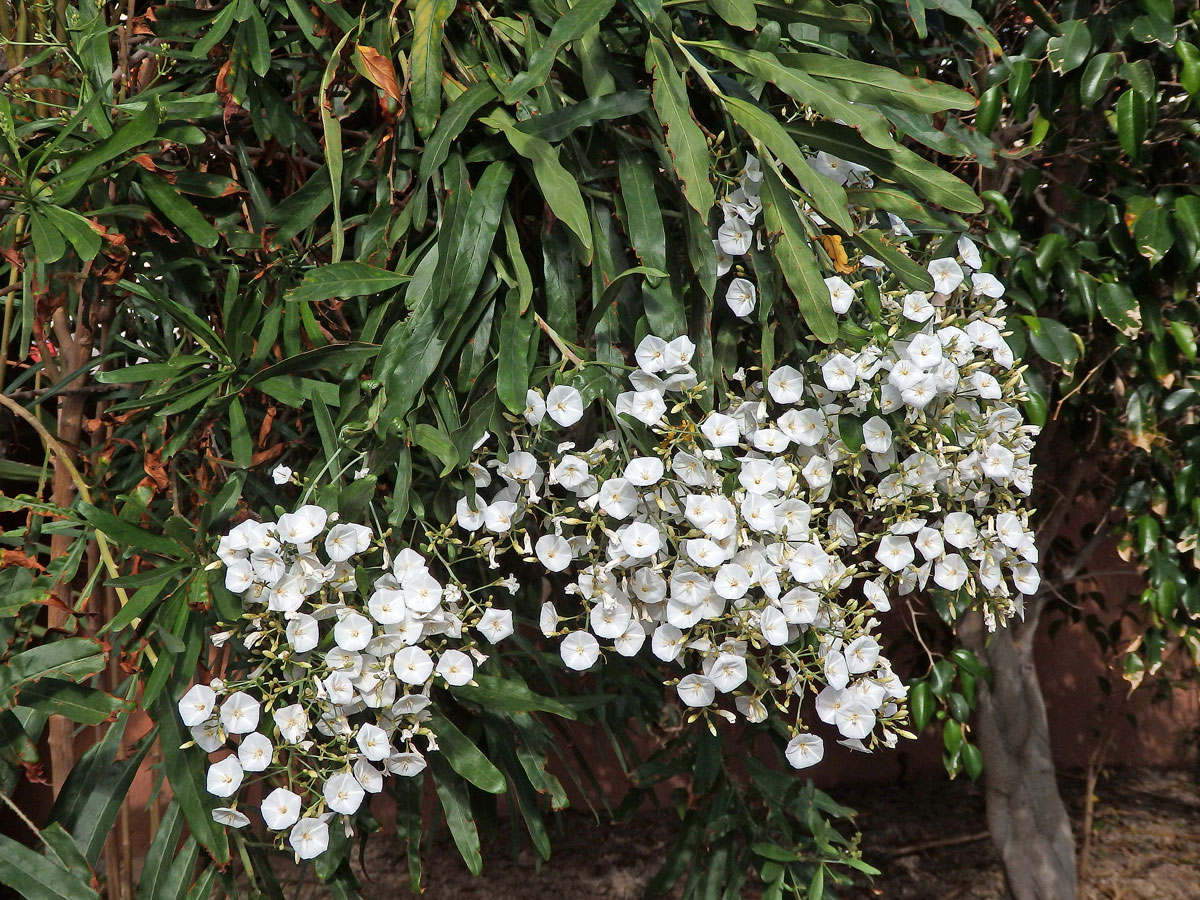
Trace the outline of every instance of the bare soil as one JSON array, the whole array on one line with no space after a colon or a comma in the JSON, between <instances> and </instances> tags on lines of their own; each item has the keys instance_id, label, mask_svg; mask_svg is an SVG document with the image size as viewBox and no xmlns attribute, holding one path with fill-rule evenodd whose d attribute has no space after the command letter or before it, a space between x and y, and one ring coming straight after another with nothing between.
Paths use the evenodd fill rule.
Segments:
<instances>
[{"instance_id":1,"label":"bare soil","mask_svg":"<svg viewBox=\"0 0 1200 900\"><path fill-rule=\"evenodd\" d=\"M884 872L873 880L859 877L852 886L836 889L841 900L1006 900L1000 859L987 836L982 789L961 779L900 785L840 788L830 792L840 802L859 810L857 823L864 835L864 858ZM447 833L437 834L425 854L424 900L633 900L640 897L662 860L679 821L671 811L650 809L631 822L613 825L581 811L562 812L551 821L552 860L542 865L527 845L515 853L506 827L484 849L484 874L476 879L465 869ZM1133 769L1110 773L1098 786L1089 867L1084 880L1086 900L1200 900L1200 788L1189 771ZM406 864L395 841L382 836L370 842L359 870L366 900L393 900L411 896ZM1059 781L1078 831L1082 814L1084 781L1069 775ZM321 886L309 883L301 893L305 900L324 898ZM742 896L751 900L760 894L750 887Z\"/></svg>"}]
</instances>

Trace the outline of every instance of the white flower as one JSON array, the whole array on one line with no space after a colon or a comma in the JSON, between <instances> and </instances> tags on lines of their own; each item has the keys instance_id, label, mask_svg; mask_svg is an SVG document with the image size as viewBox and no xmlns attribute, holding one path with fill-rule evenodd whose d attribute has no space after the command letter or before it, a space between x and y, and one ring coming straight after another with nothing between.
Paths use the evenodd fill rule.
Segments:
<instances>
[{"instance_id":1,"label":"white flower","mask_svg":"<svg viewBox=\"0 0 1200 900\"><path fill-rule=\"evenodd\" d=\"M364 790L369 793L380 793L383 788L383 778L381 772L364 759L358 759L351 770L355 778Z\"/></svg>"},{"instance_id":2,"label":"white flower","mask_svg":"<svg viewBox=\"0 0 1200 900\"><path fill-rule=\"evenodd\" d=\"M547 534L539 538L534 547L537 558L548 571L559 572L569 567L573 559L573 555L570 543L559 535Z\"/></svg>"},{"instance_id":3,"label":"white flower","mask_svg":"<svg viewBox=\"0 0 1200 900\"><path fill-rule=\"evenodd\" d=\"M854 739L861 739L867 737L874 727L876 719L874 712L868 709L866 705L858 702L851 702L842 706L836 711L834 723L843 737Z\"/></svg>"},{"instance_id":4,"label":"white flower","mask_svg":"<svg viewBox=\"0 0 1200 900\"><path fill-rule=\"evenodd\" d=\"M670 372L683 369L689 365L697 347L692 340L684 334L669 341L664 351L667 358L667 371Z\"/></svg>"},{"instance_id":5,"label":"white flower","mask_svg":"<svg viewBox=\"0 0 1200 900\"><path fill-rule=\"evenodd\" d=\"M288 621L285 632L289 644L296 653L305 653L314 649L318 646L320 638L319 628L317 620L310 615L299 613Z\"/></svg>"},{"instance_id":6,"label":"white flower","mask_svg":"<svg viewBox=\"0 0 1200 900\"><path fill-rule=\"evenodd\" d=\"M797 769L807 768L820 762L823 758L824 746L821 738L812 734L798 734L790 740L785 749L785 757L791 766Z\"/></svg>"},{"instance_id":7,"label":"white flower","mask_svg":"<svg viewBox=\"0 0 1200 900\"><path fill-rule=\"evenodd\" d=\"M857 377L857 368L854 362L844 354L837 353L823 364L821 368L824 381L826 386L830 391L839 392L849 391L854 387Z\"/></svg>"},{"instance_id":8,"label":"white flower","mask_svg":"<svg viewBox=\"0 0 1200 900\"><path fill-rule=\"evenodd\" d=\"M915 556L914 550L911 542L905 537L897 535L887 535L881 539L875 558L886 568L893 572L898 572L912 562Z\"/></svg>"},{"instance_id":9,"label":"white flower","mask_svg":"<svg viewBox=\"0 0 1200 900\"><path fill-rule=\"evenodd\" d=\"M238 759L244 771L251 772L263 771L270 765L274 748L272 742L265 736L255 731L243 738L238 749Z\"/></svg>"},{"instance_id":10,"label":"white flower","mask_svg":"<svg viewBox=\"0 0 1200 900\"><path fill-rule=\"evenodd\" d=\"M551 637L558 628L558 614L555 606L552 601L545 601L540 608L539 621L539 628L545 637Z\"/></svg>"},{"instance_id":11,"label":"white flower","mask_svg":"<svg viewBox=\"0 0 1200 900\"><path fill-rule=\"evenodd\" d=\"M310 543L324 529L329 517L323 508L313 505L304 505L294 512L280 516L277 525L277 529L280 540L297 545Z\"/></svg>"},{"instance_id":12,"label":"white flower","mask_svg":"<svg viewBox=\"0 0 1200 900\"><path fill-rule=\"evenodd\" d=\"M652 374L665 370L668 364L665 353L667 342L663 338L652 335L646 335L635 350L635 360L642 371Z\"/></svg>"},{"instance_id":13,"label":"white flower","mask_svg":"<svg viewBox=\"0 0 1200 900\"><path fill-rule=\"evenodd\" d=\"M880 655L881 648L878 642L867 633L857 638L845 647L843 652L850 674L862 674L873 669Z\"/></svg>"},{"instance_id":14,"label":"white flower","mask_svg":"<svg viewBox=\"0 0 1200 900\"><path fill-rule=\"evenodd\" d=\"M853 289L841 277L835 276L823 280L829 291L831 303L834 312L840 315L848 311L855 297Z\"/></svg>"},{"instance_id":15,"label":"white flower","mask_svg":"<svg viewBox=\"0 0 1200 900\"><path fill-rule=\"evenodd\" d=\"M629 462L624 471L624 478L633 485L642 487L655 485L664 475L664 465L657 457L636 457Z\"/></svg>"},{"instance_id":16,"label":"white flower","mask_svg":"<svg viewBox=\"0 0 1200 900\"><path fill-rule=\"evenodd\" d=\"M961 267L957 261L949 257L945 257L931 262L927 267L928 271L934 282L935 291L942 294L950 294L961 285L965 277Z\"/></svg>"},{"instance_id":17,"label":"white flower","mask_svg":"<svg viewBox=\"0 0 1200 900\"><path fill-rule=\"evenodd\" d=\"M220 824L228 827L239 828L243 827L250 822L249 818L235 809L228 807L219 807L212 810L212 816L213 820Z\"/></svg>"},{"instance_id":18,"label":"white flower","mask_svg":"<svg viewBox=\"0 0 1200 900\"><path fill-rule=\"evenodd\" d=\"M1011 571L1015 586L1020 593L1026 595L1032 595L1036 593L1040 585L1040 576L1036 567L1029 563L1021 563L1011 568Z\"/></svg>"},{"instance_id":19,"label":"white flower","mask_svg":"<svg viewBox=\"0 0 1200 900\"><path fill-rule=\"evenodd\" d=\"M286 829L296 823L299 818L301 807L301 798L291 791L281 787L274 790L264 798L260 808L260 812L266 825L269 829L278 831Z\"/></svg>"},{"instance_id":20,"label":"white flower","mask_svg":"<svg viewBox=\"0 0 1200 900\"><path fill-rule=\"evenodd\" d=\"M224 740L218 720L214 717L199 725L190 727L189 732L199 748L208 753L214 752L224 744Z\"/></svg>"},{"instance_id":21,"label":"white flower","mask_svg":"<svg viewBox=\"0 0 1200 900\"><path fill-rule=\"evenodd\" d=\"M307 715L302 707L298 704L293 704L286 707L273 711L272 716L283 738L291 743L296 744L303 741L308 732L310 725Z\"/></svg>"},{"instance_id":22,"label":"white flower","mask_svg":"<svg viewBox=\"0 0 1200 900\"><path fill-rule=\"evenodd\" d=\"M405 752L393 755L387 760L386 767L389 772L406 777L413 777L421 773L426 768L427 764L423 756L416 752Z\"/></svg>"},{"instance_id":23,"label":"white flower","mask_svg":"<svg viewBox=\"0 0 1200 900\"><path fill-rule=\"evenodd\" d=\"M243 780L243 770L237 757L230 755L209 767L206 778L207 791L217 797L229 797L236 793Z\"/></svg>"},{"instance_id":24,"label":"white flower","mask_svg":"<svg viewBox=\"0 0 1200 900\"><path fill-rule=\"evenodd\" d=\"M574 490L587 482L590 476L589 467L584 460L576 456L567 454L563 456L551 470L550 475L552 483L558 483L570 490Z\"/></svg>"},{"instance_id":25,"label":"white flower","mask_svg":"<svg viewBox=\"0 0 1200 900\"><path fill-rule=\"evenodd\" d=\"M977 296L982 295L994 299L1002 297L1005 291L1004 285L994 275L987 273L977 273L972 275L972 295Z\"/></svg>"},{"instance_id":26,"label":"white flower","mask_svg":"<svg viewBox=\"0 0 1200 900\"><path fill-rule=\"evenodd\" d=\"M794 404L801 400L804 383L802 374L792 366L784 365L773 370L767 381L768 392L774 401L781 404Z\"/></svg>"},{"instance_id":27,"label":"white flower","mask_svg":"<svg viewBox=\"0 0 1200 900\"><path fill-rule=\"evenodd\" d=\"M969 513L955 512L946 515L943 521L942 530L945 542L959 549L967 549L977 542L977 531L975 522Z\"/></svg>"},{"instance_id":28,"label":"white flower","mask_svg":"<svg viewBox=\"0 0 1200 900\"><path fill-rule=\"evenodd\" d=\"M659 659L665 662L670 662L677 658L683 647L684 641L683 632L676 626L664 623L657 626L652 634L651 647L653 654Z\"/></svg>"},{"instance_id":29,"label":"white flower","mask_svg":"<svg viewBox=\"0 0 1200 900\"><path fill-rule=\"evenodd\" d=\"M740 217L728 218L717 231L717 240L721 250L731 256L740 256L748 252L753 240L753 229Z\"/></svg>"},{"instance_id":30,"label":"white flower","mask_svg":"<svg viewBox=\"0 0 1200 900\"><path fill-rule=\"evenodd\" d=\"M707 678L711 682L712 686L723 693L727 693L739 687L747 680L747 666L744 658L735 654L727 653L722 653L714 661L707 674Z\"/></svg>"},{"instance_id":31,"label":"white flower","mask_svg":"<svg viewBox=\"0 0 1200 900\"><path fill-rule=\"evenodd\" d=\"M507 532L511 529L517 510L517 505L514 501L496 500L484 509L484 524L488 531L499 534Z\"/></svg>"},{"instance_id":32,"label":"white flower","mask_svg":"<svg viewBox=\"0 0 1200 900\"><path fill-rule=\"evenodd\" d=\"M216 703L216 694L212 689L204 685L196 684L191 687L178 702L178 709L181 720L186 727L200 726L213 715Z\"/></svg>"},{"instance_id":33,"label":"white flower","mask_svg":"<svg viewBox=\"0 0 1200 900\"><path fill-rule=\"evenodd\" d=\"M304 818L295 824L289 835L289 842L295 852L300 859L312 859L324 852L329 846L329 830L327 824L319 819L313 818Z\"/></svg>"},{"instance_id":34,"label":"white flower","mask_svg":"<svg viewBox=\"0 0 1200 900\"><path fill-rule=\"evenodd\" d=\"M416 685L422 685L426 683L434 670L434 664L428 652L418 646L413 645L403 648L396 653L393 659L393 671L398 679L405 684Z\"/></svg>"},{"instance_id":35,"label":"white flower","mask_svg":"<svg viewBox=\"0 0 1200 900\"><path fill-rule=\"evenodd\" d=\"M481 617L475 628L491 643L495 644L513 634L514 630L512 611L503 609L489 608Z\"/></svg>"},{"instance_id":36,"label":"white flower","mask_svg":"<svg viewBox=\"0 0 1200 900\"><path fill-rule=\"evenodd\" d=\"M244 559L237 559L226 564L225 586L232 593L239 594L244 592L252 587L254 582L254 570L250 562Z\"/></svg>"},{"instance_id":37,"label":"white flower","mask_svg":"<svg viewBox=\"0 0 1200 900\"><path fill-rule=\"evenodd\" d=\"M686 705L694 707L701 707L710 705L715 697L715 688L712 682L705 676L693 672L681 679L677 686L677 692L680 698Z\"/></svg>"},{"instance_id":38,"label":"white flower","mask_svg":"<svg viewBox=\"0 0 1200 900\"><path fill-rule=\"evenodd\" d=\"M472 532L478 530L484 523L485 519L486 505L480 496L476 496L474 502L475 507L473 510L470 498L464 496L456 502L456 516L459 525L466 530Z\"/></svg>"},{"instance_id":39,"label":"white flower","mask_svg":"<svg viewBox=\"0 0 1200 900\"><path fill-rule=\"evenodd\" d=\"M752 581L751 573L743 565L736 563L726 563L721 566L713 580L713 588L720 597L729 600L737 600L744 596L749 589Z\"/></svg>"},{"instance_id":40,"label":"white flower","mask_svg":"<svg viewBox=\"0 0 1200 900\"><path fill-rule=\"evenodd\" d=\"M755 309L757 296L754 284L745 278L736 278L731 281L726 294L726 303L737 317L747 317Z\"/></svg>"},{"instance_id":41,"label":"white flower","mask_svg":"<svg viewBox=\"0 0 1200 900\"><path fill-rule=\"evenodd\" d=\"M387 733L379 726L364 722L359 728L356 737L356 743L365 758L374 761L380 761L386 759L392 751Z\"/></svg>"},{"instance_id":42,"label":"white flower","mask_svg":"<svg viewBox=\"0 0 1200 900\"><path fill-rule=\"evenodd\" d=\"M436 669L437 673L443 677L447 683L453 686L461 686L469 683L474 676L474 666L470 656L460 651L452 649L448 649L441 652Z\"/></svg>"},{"instance_id":43,"label":"white flower","mask_svg":"<svg viewBox=\"0 0 1200 900\"><path fill-rule=\"evenodd\" d=\"M365 648L373 636L373 627L369 618L355 612L347 612L333 628L334 639L337 646L346 651L359 651Z\"/></svg>"},{"instance_id":44,"label":"white flower","mask_svg":"<svg viewBox=\"0 0 1200 900\"><path fill-rule=\"evenodd\" d=\"M892 429L881 416L873 416L864 423L863 428L864 446L870 451L876 453L884 453L893 448L893 436Z\"/></svg>"},{"instance_id":45,"label":"white flower","mask_svg":"<svg viewBox=\"0 0 1200 900\"><path fill-rule=\"evenodd\" d=\"M624 478L611 478L606 481L599 491L599 507L608 515L618 519L627 518L637 506L638 496L632 485Z\"/></svg>"},{"instance_id":46,"label":"white flower","mask_svg":"<svg viewBox=\"0 0 1200 900\"><path fill-rule=\"evenodd\" d=\"M599 644L593 635L585 631L576 631L567 635L563 640L560 646L560 653L564 662L568 668L579 671L589 669L597 659L599 654Z\"/></svg>"},{"instance_id":47,"label":"white flower","mask_svg":"<svg viewBox=\"0 0 1200 900\"><path fill-rule=\"evenodd\" d=\"M331 528L326 537L325 546L327 554L332 562L341 562L347 560L353 555L365 552L369 547L372 534L371 530L367 527L355 524L339 524Z\"/></svg>"},{"instance_id":48,"label":"white flower","mask_svg":"<svg viewBox=\"0 0 1200 900\"><path fill-rule=\"evenodd\" d=\"M555 423L562 427L568 427L579 421L582 417L584 409L582 397L576 388L566 385L557 385L548 392L546 399L546 412Z\"/></svg>"},{"instance_id":49,"label":"white flower","mask_svg":"<svg viewBox=\"0 0 1200 900\"><path fill-rule=\"evenodd\" d=\"M840 185L844 185L852 179L858 180L870 171L865 167L844 160L820 150L814 157L807 158L808 165L818 172L832 179Z\"/></svg>"},{"instance_id":50,"label":"white flower","mask_svg":"<svg viewBox=\"0 0 1200 900\"><path fill-rule=\"evenodd\" d=\"M238 691L227 698L222 705L220 713L221 722L227 732L231 734L245 734L254 731L257 727L260 716L260 703L249 694L243 691Z\"/></svg>"},{"instance_id":51,"label":"white flower","mask_svg":"<svg viewBox=\"0 0 1200 900\"><path fill-rule=\"evenodd\" d=\"M526 420L530 425L537 426L543 419L546 413L546 403L542 396L540 391L535 388L527 389L526 406L522 414Z\"/></svg>"},{"instance_id":52,"label":"white flower","mask_svg":"<svg viewBox=\"0 0 1200 900\"><path fill-rule=\"evenodd\" d=\"M350 815L356 812L360 807L365 796L363 788L350 772L342 772L331 777L324 785L323 796L329 809L335 812Z\"/></svg>"},{"instance_id":53,"label":"white flower","mask_svg":"<svg viewBox=\"0 0 1200 900\"><path fill-rule=\"evenodd\" d=\"M790 635L786 615L779 609L773 606L767 606L762 611L759 618L758 627L764 638L770 644L774 646L781 646L787 643Z\"/></svg>"},{"instance_id":54,"label":"white flower","mask_svg":"<svg viewBox=\"0 0 1200 900\"><path fill-rule=\"evenodd\" d=\"M271 475L273 480L276 485L284 485L290 482L294 474L292 469L284 465L280 464L273 469Z\"/></svg>"},{"instance_id":55,"label":"white flower","mask_svg":"<svg viewBox=\"0 0 1200 900\"><path fill-rule=\"evenodd\" d=\"M902 313L906 319L917 322L926 322L935 314L935 308L929 301L927 295L923 292L918 291L907 294L903 299Z\"/></svg>"},{"instance_id":56,"label":"white flower","mask_svg":"<svg viewBox=\"0 0 1200 900\"><path fill-rule=\"evenodd\" d=\"M660 422L667 409L661 389L631 391L628 401L630 414L645 425L654 426Z\"/></svg>"},{"instance_id":57,"label":"white flower","mask_svg":"<svg viewBox=\"0 0 1200 900\"><path fill-rule=\"evenodd\" d=\"M729 416L714 412L709 415L701 425L701 431L708 439L714 448L733 446L739 442L741 434L737 421Z\"/></svg>"},{"instance_id":58,"label":"white flower","mask_svg":"<svg viewBox=\"0 0 1200 900\"><path fill-rule=\"evenodd\" d=\"M966 563L962 556L958 554L948 554L936 563L933 575L934 582L939 586L949 591L956 591L964 585L969 577L970 573Z\"/></svg>"},{"instance_id":59,"label":"white flower","mask_svg":"<svg viewBox=\"0 0 1200 900\"><path fill-rule=\"evenodd\" d=\"M968 236L962 234L957 241L957 247L958 253L965 265L977 270L982 267L982 260L978 249Z\"/></svg>"},{"instance_id":60,"label":"white flower","mask_svg":"<svg viewBox=\"0 0 1200 900\"><path fill-rule=\"evenodd\" d=\"M614 647L620 655L627 657L633 657L639 652L646 639L646 630L640 620L632 619L624 631L614 639Z\"/></svg>"},{"instance_id":61,"label":"white flower","mask_svg":"<svg viewBox=\"0 0 1200 900\"><path fill-rule=\"evenodd\" d=\"M622 550L627 554L635 559L646 559L652 556L662 548L662 536L656 527L648 523L634 522L623 529L620 544Z\"/></svg>"},{"instance_id":62,"label":"white flower","mask_svg":"<svg viewBox=\"0 0 1200 900\"><path fill-rule=\"evenodd\" d=\"M732 266L732 257L722 249L720 241L713 239L713 245L715 258L717 269L717 277L721 277L728 273Z\"/></svg>"}]
</instances>

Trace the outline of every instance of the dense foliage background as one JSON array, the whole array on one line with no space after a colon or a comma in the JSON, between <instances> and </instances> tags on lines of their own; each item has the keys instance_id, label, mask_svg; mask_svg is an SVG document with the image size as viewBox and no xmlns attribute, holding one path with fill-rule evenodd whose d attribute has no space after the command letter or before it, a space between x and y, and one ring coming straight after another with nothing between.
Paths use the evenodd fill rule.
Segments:
<instances>
[{"instance_id":1,"label":"dense foliage background","mask_svg":"<svg viewBox=\"0 0 1200 900\"><path fill-rule=\"evenodd\" d=\"M932 232L981 228L1015 303L1011 341L1034 365L1029 415L1045 422L1038 502L1046 587L1019 626L986 645L964 610L942 607L944 655L912 689L917 724L938 720L951 771L1053 775L1048 746L1006 747L1003 735L1046 726L1027 656L1043 609L1066 617L1092 551L1115 526L1147 573L1147 590L1093 630L1135 684L1197 648L1195 379L1200 206L1195 180L1200 63L1194 11L1182 3L1041 3L620 2L364 5L239 0L221 6L0 3L6 62L0 101L4 431L0 786L8 799L24 780L51 779L59 799L33 832L0 838L0 881L31 897L133 896L132 866L110 835L135 772L149 759L171 784L138 897L205 897L215 888L276 894L263 845L213 824L197 755L185 751L173 703L198 668L216 665L205 638L232 600L206 570L213 537L235 517L291 502L266 476L279 461L334 485L324 499L349 516L382 497L381 522L419 543L424 528L448 520L475 439L524 405L525 388L580 357L618 364L643 333L689 331L698 342L700 375L717 390L742 361L741 327L713 297L716 271L709 217L724 156L758 142L784 163L779 188L807 197L846 246L894 260L880 232L842 227L845 202L901 216ZM858 860L839 806L766 760L736 778L708 732L686 732L644 760L631 734L674 724L655 679L634 666L609 668L569 694L529 642L508 656L491 694L455 699L470 750L432 773L440 808L468 865L480 866L478 827L495 822L494 789L506 790L540 856L551 855L543 815L567 797L544 763L563 746L559 722L575 718L606 733L632 772L631 809L656 782L687 772L692 786L681 839L657 886L682 880L688 896L735 896L752 872L776 893L819 896ZM814 283L836 263L836 242L808 242L795 221L774 224L790 249L777 301L760 304L763 357L839 337ZM1047 887L1013 885L1019 896L1070 896L1074 866L1053 809L1031 824L997 810L992 829L1014 859L1034 844L1053 847ZM877 185L840 194L810 176L801 148L867 164ZM419 785L396 798L415 883L424 823ZM1070 511L1084 495L1111 510L1078 546L1059 537ZM346 897L354 892L345 846L319 861L316 873ZM610 369L583 368L583 389L613 391Z\"/></svg>"}]
</instances>

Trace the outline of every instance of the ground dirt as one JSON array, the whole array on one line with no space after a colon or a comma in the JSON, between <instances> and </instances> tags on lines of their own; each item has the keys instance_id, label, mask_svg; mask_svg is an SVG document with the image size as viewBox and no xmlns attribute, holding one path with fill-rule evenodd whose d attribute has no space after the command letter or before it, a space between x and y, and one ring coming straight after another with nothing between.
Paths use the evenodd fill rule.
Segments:
<instances>
[{"instance_id":1,"label":"ground dirt","mask_svg":"<svg viewBox=\"0 0 1200 900\"><path fill-rule=\"evenodd\" d=\"M998 856L987 837L981 788L961 779L903 785L841 788L830 791L838 801L859 810L858 825L864 835L864 857L884 874L837 890L840 900L1005 900L1004 882ZM551 826L553 857L539 869L529 848L513 853L507 834L484 846L484 875L475 879L467 872L447 834L438 834L426 852L424 900L633 900L640 897L671 842L677 819L669 810L647 810L630 823L607 824L581 811L564 811ZM1098 786L1085 897L1089 900L1200 900L1200 789L1190 772L1137 769L1109 773ZM366 900L393 900L411 896L406 865L394 840L382 836L370 843L362 863L358 865ZM1083 779L1066 775L1059 782L1079 835L1084 789ZM304 900L319 900L325 894L311 883L300 892ZM755 900L759 890L749 887L742 897Z\"/></svg>"}]
</instances>

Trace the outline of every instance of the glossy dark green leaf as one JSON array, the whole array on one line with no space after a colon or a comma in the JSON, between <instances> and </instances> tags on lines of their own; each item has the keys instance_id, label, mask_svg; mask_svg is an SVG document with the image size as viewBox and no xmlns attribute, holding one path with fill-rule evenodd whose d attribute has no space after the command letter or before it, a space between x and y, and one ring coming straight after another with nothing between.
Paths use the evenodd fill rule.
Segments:
<instances>
[{"instance_id":1,"label":"glossy dark green leaf","mask_svg":"<svg viewBox=\"0 0 1200 900\"><path fill-rule=\"evenodd\" d=\"M595 28L608 15L616 0L578 0L569 10L556 18L546 41L530 56L528 68L501 89L506 99L510 104L531 90L545 83L556 58L565 45L584 36L587 32Z\"/></svg>"},{"instance_id":2,"label":"glossy dark green leaf","mask_svg":"<svg viewBox=\"0 0 1200 900\"><path fill-rule=\"evenodd\" d=\"M1116 107L1116 129L1119 142L1125 153L1135 161L1139 158L1148 127L1148 113L1146 100L1137 90L1127 89L1119 97Z\"/></svg>"},{"instance_id":3,"label":"glossy dark green leaf","mask_svg":"<svg viewBox=\"0 0 1200 900\"><path fill-rule=\"evenodd\" d=\"M21 900L99 900L99 896L90 884L90 879L85 879L78 873L73 874L51 860L7 836L0 833L0 883L12 889Z\"/></svg>"},{"instance_id":4,"label":"glossy dark green leaf","mask_svg":"<svg viewBox=\"0 0 1200 900\"><path fill-rule=\"evenodd\" d=\"M505 793L507 786L504 776L459 728L443 716L435 714L430 721L430 726L437 738L441 753L454 771L482 790L494 794Z\"/></svg>"},{"instance_id":5,"label":"glossy dark green leaf","mask_svg":"<svg viewBox=\"0 0 1200 900\"><path fill-rule=\"evenodd\" d=\"M1047 56L1054 71L1061 74L1066 74L1083 65L1092 49L1093 41L1086 20L1074 19L1060 23L1060 34L1050 38L1047 47Z\"/></svg>"},{"instance_id":6,"label":"glossy dark green leaf","mask_svg":"<svg viewBox=\"0 0 1200 900\"><path fill-rule=\"evenodd\" d=\"M295 302L316 302L330 299L372 295L396 287L408 280L409 276L355 261L346 261L322 266L307 271L300 285L286 294L286 299Z\"/></svg>"},{"instance_id":7,"label":"glossy dark green leaf","mask_svg":"<svg viewBox=\"0 0 1200 900\"><path fill-rule=\"evenodd\" d=\"M676 68L664 44L652 36L648 42L646 68L653 73L653 103L665 131L666 143L677 174L683 186L684 195L691 207L703 216L707 216L713 205L714 191L709 179L711 157L708 145L703 133L692 118L691 107L684 78Z\"/></svg>"},{"instance_id":8,"label":"glossy dark green leaf","mask_svg":"<svg viewBox=\"0 0 1200 900\"><path fill-rule=\"evenodd\" d=\"M466 785L456 777L442 757L435 756L430 762L437 795L453 840L468 870L478 876L482 870L482 860L479 833L473 817Z\"/></svg>"},{"instance_id":9,"label":"glossy dark green leaf","mask_svg":"<svg viewBox=\"0 0 1200 900\"><path fill-rule=\"evenodd\" d=\"M444 23L454 10L453 0L417 0L410 11L413 25L412 40L409 62L411 83L409 89L412 104L414 121L421 135L427 137L432 131L438 117L441 102L442 54L442 40Z\"/></svg>"},{"instance_id":10,"label":"glossy dark green leaf","mask_svg":"<svg viewBox=\"0 0 1200 900\"><path fill-rule=\"evenodd\" d=\"M1082 104L1087 107L1093 106L1102 98L1115 75L1118 61L1117 54L1110 52L1102 52L1091 58L1084 69L1080 81L1080 99Z\"/></svg>"}]
</instances>

